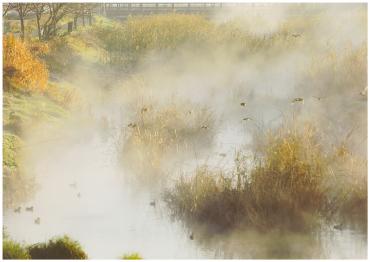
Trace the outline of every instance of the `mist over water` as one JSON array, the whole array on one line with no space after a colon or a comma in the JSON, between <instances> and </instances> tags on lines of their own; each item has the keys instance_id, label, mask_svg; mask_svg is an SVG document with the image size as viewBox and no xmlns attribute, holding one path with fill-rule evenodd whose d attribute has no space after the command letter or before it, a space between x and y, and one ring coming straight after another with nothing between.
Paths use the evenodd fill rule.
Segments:
<instances>
[{"instance_id":1,"label":"mist over water","mask_svg":"<svg viewBox=\"0 0 370 262\"><path fill-rule=\"evenodd\" d=\"M358 94L367 86L367 80L359 81L357 86L340 78L343 73L338 69L337 89L330 86L334 81L331 74L317 75L314 83L307 75L307 71L316 66L326 69L325 60L328 51L343 55L349 47L356 50L367 44L367 4L255 5L245 4L216 14L211 20L221 24L231 20L241 21L245 30L259 37L270 37L281 29L281 25L296 16L306 16L311 19L296 25L288 34L301 34L296 38L287 36L286 41L291 41L293 47L241 56L239 46L214 47L203 53L194 52L187 46L169 57L161 52L154 53L141 62L133 74L122 73L118 70L85 63L76 63L73 71L66 79L74 84L85 97L84 106L74 111L69 119L56 125L46 124L26 135L30 146L21 150L36 175L37 189L35 196L22 206L34 206L34 211L17 214L9 210L4 210L4 225L12 238L29 244L44 241L54 236L66 234L79 241L91 258L117 258L128 252L138 252L145 258L278 258L282 257L301 258L363 258L367 256L367 235L360 230L349 228L342 230L325 229L311 234L303 234L274 231L262 234L251 230L211 236L188 228L183 222L172 218L162 199L162 189L168 187L182 173L191 174L197 166L205 164L215 167L231 168L237 151L252 145L255 134L280 125L293 116L320 125L329 144L338 144L352 131L348 145L357 155L367 158L367 99ZM137 112L147 106L149 114L171 103L206 106L215 121L205 132L215 132L210 143L192 143L180 152L166 155L166 163L160 166L171 177L166 183L147 187L132 181L133 171L122 164L122 144L130 133L128 125L137 121ZM291 103L294 98L303 98L305 103ZM33 222L38 216L42 220L39 226ZM319 19L318 24L311 24L311 20ZM189 238L191 232L195 235L194 241ZM155 207L149 204L155 200Z\"/></svg>"}]
</instances>

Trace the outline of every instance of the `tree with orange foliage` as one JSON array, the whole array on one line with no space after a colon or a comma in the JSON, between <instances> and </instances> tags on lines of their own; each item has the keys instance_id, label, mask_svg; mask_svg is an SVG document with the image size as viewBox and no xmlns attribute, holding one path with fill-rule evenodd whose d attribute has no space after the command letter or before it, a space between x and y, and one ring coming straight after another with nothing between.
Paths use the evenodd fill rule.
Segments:
<instances>
[{"instance_id":1,"label":"tree with orange foliage","mask_svg":"<svg viewBox=\"0 0 370 262\"><path fill-rule=\"evenodd\" d=\"M31 50L32 46L31 47L26 43L16 38L12 34L3 37L3 77L4 81L10 81L24 90L31 91L42 91L46 88L48 79L48 71L44 62L43 62L32 54ZM44 52L46 52L45 46L41 48L44 48Z\"/></svg>"}]
</instances>

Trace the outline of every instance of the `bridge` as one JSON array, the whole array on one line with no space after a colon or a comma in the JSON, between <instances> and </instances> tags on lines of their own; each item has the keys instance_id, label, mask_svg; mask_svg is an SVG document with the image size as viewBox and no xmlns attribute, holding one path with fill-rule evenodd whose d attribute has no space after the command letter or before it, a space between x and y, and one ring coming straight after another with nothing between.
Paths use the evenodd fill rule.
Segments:
<instances>
[{"instance_id":1,"label":"bridge","mask_svg":"<svg viewBox=\"0 0 370 262\"><path fill-rule=\"evenodd\" d=\"M191 3L102 3L96 11L100 14L107 17L111 18L120 19L126 19L129 15L133 16L138 15L145 15L160 14L169 13L176 12L174 13L193 14L198 14L209 15L216 11L221 9L225 5L222 3L196 3Z\"/></svg>"}]
</instances>

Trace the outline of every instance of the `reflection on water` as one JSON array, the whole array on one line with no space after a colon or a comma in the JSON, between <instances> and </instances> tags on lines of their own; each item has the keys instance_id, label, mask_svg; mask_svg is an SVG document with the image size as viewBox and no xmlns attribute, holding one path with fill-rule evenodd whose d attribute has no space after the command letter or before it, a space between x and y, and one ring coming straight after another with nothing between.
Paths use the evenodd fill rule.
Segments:
<instances>
[{"instance_id":1,"label":"reflection on water","mask_svg":"<svg viewBox=\"0 0 370 262\"><path fill-rule=\"evenodd\" d=\"M350 230L333 230L319 234L305 235L269 232L263 234L249 231L234 232L227 235L218 235L210 238L194 231L194 241L190 239L191 230L186 228L182 222L170 220L164 205L160 200L160 195L154 192L144 192L129 184L124 178L126 174L116 164L115 135L103 136L93 126L74 132L69 129L65 138L42 146L32 159L36 167L40 188L35 197L23 206L34 206L34 212L27 212L23 209L20 214L5 210L4 223L10 236L18 241L23 241L29 244L46 240L57 235L67 234L79 241L91 258L117 258L127 252L138 252L145 258L365 258L367 250L366 234ZM227 153L227 162L232 160L233 153L227 145L245 143L248 138L241 136L242 131L225 127L224 135L215 139L215 152ZM40 226L34 223L36 216L41 218ZM149 204L155 200L155 206Z\"/></svg>"}]
</instances>

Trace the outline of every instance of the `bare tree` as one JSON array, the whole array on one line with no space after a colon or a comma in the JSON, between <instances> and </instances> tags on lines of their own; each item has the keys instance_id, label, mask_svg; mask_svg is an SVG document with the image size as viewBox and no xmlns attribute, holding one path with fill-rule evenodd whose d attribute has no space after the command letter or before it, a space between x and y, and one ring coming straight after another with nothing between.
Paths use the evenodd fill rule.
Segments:
<instances>
[{"instance_id":1,"label":"bare tree","mask_svg":"<svg viewBox=\"0 0 370 262\"><path fill-rule=\"evenodd\" d=\"M11 8L11 5L9 4L3 4L3 17L6 16L6 15Z\"/></svg>"},{"instance_id":2,"label":"bare tree","mask_svg":"<svg viewBox=\"0 0 370 262\"><path fill-rule=\"evenodd\" d=\"M38 34L38 37L40 41L42 40L41 23L40 25L42 16L45 11L47 7L47 4L45 3L32 3L31 5L31 9L34 14L35 14L36 18Z\"/></svg>"},{"instance_id":3,"label":"bare tree","mask_svg":"<svg viewBox=\"0 0 370 262\"><path fill-rule=\"evenodd\" d=\"M31 4L27 3L8 3L9 7L8 11L10 10L14 10L18 13L19 21L20 19L21 35L21 39L24 40L25 36L25 31L24 20L26 16L31 10Z\"/></svg>"},{"instance_id":4,"label":"bare tree","mask_svg":"<svg viewBox=\"0 0 370 262\"><path fill-rule=\"evenodd\" d=\"M43 39L47 40L51 37L56 35L57 31L57 24L63 17L72 12L73 9L71 4L63 3L48 3L46 7L47 18L43 21L42 28L42 33Z\"/></svg>"}]
</instances>

